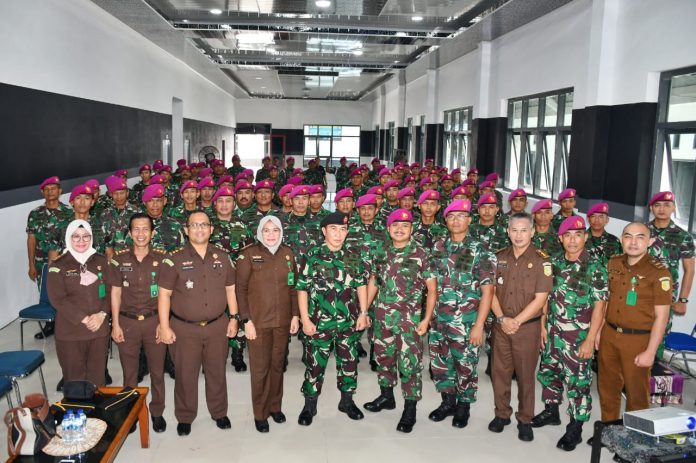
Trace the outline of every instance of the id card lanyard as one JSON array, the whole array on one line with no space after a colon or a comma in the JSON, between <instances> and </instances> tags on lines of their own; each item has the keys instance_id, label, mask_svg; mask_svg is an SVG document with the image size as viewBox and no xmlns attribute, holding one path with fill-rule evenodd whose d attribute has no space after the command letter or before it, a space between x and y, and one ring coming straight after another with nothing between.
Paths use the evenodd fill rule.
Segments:
<instances>
[{"instance_id":1,"label":"id card lanyard","mask_svg":"<svg viewBox=\"0 0 696 463\"><path fill-rule=\"evenodd\" d=\"M637 280L635 276L631 278L631 288L627 293L626 300L626 304L629 306L635 306L637 302L637 293L635 290L635 286L637 282Z\"/></svg>"},{"instance_id":2,"label":"id card lanyard","mask_svg":"<svg viewBox=\"0 0 696 463\"><path fill-rule=\"evenodd\" d=\"M103 276L101 271L100 273L99 271L98 276L100 282L98 290L98 294L100 299L102 299L106 297L106 291L105 284L103 280Z\"/></svg>"},{"instance_id":3,"label":"id card lanyard","mask_svg":"<svg viewBox=\"0 0 696 463\"><path fill-rule=\"evenodd\" d=\"M294 286L295 282L295 276L293 271L292 270L291 263L289 257L286 256L286 261L288 268L289 272L287 276L287 285L290 286Z\"/></svg>"},{"instance_id":4,"label":"id card lanyard","mask_svg":"<svg viewBox=\"0 0 696 463\"><path fill-rule=\"evenodd\" d=\"M156 272L152 271L154 272L151 272L151 278L152 278L150 286L150 294L151 298L155 298L158 297L158 286L156 282L155 283Z\"/></svg>"}]
</instances>

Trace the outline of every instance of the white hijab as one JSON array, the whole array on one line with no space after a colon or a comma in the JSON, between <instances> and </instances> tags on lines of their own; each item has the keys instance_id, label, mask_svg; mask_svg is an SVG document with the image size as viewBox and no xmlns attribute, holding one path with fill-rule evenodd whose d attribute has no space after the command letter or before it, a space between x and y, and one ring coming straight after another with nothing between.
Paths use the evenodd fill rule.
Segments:
<instances>
[{"instance_id":1,"label":"white hijab","mask_svg":"<svg viewBox=\"0 0 696 463\"><path fill-rule=\"evenodd\" d=\"M86 221L79 219L71 221L67 228L65 236L65 241L66 247L64 253L70 252L70 253L80 264L84 265L91 256L96 253L96 251L93 246L93 242L94 238L92 234L92 230L90 224ZM77 252L72 246L72 236L79 227L84 228L92 237L90 241L90 246L85 252Z\"/></svg>"},{"instance_id":2,"label":"white hijab","mask_svg":"<svg viewBox=\"0 0 696 463\"><path fill-rule=\"evenodd\" d=\"M261 219L257 228L257 240L273 254L275 254L279 248L282 243L283 234L283 230L282 225L280 221L277 217L271 215L267 215ZM263 235L262 231L265 224L269 221L276 225L280 230L280 235L278 241L272 246L265 243L263 239Z\"/></svg>"}]
</instances>

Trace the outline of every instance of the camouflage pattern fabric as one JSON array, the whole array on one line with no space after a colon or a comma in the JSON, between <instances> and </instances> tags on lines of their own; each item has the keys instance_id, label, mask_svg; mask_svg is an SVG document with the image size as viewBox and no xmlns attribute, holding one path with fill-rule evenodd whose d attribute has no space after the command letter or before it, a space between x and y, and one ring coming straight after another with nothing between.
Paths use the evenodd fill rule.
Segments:
<instances>
[{"instance_id":1,"label":"camouflage pattern fabric","mask_svg":"<svg viewBox=\"0 0 696 463\"><path fill-rule=\"evenodd\" d=\"M579 421L589 421L592 401L590 390L592 379L591 360L581 359L578 355L578 350L587 337L595 302L608 300L608 272L604 261L591 258L587 251L583 251L577 261L569 261L563 256L556 256L551 259L554 278L553 288L549 298L549 308L547 321L548 341L542 354L540 366L537 377L542 385L542 400L546 403L558 404L562 402L562 394L565 387L569 402L567 411L569 416Z\"/></svg>"},{"instance_id":2,"label":"camouflage pattern fabric","mask_svg":"<svg viewBox=\"0 0 696 463\"><path fill-rule=\"evenodd\" d=\"M487 226L480 224L480 222L472 223L469 228L468 235L479 241L489 250L494 253L510 246L508 234L505 226L500 221L495 220L493 225Z\"/></svg>"},{"instance_id":3,"label":"camouflage pattern fabric","mask_svg":"<svg viewBox=\"0 0 696 463\"><path fill-rule=\"evenodd\" d=\"M247 169L242 165L236 166L232 165L234 166L229 167L227 171L229 176L230 175L234 178L238 175L243 171Z\"/></svg>"},{"instance_id":4,"label":"camouflage pattern fabric","mask_svg":"<svg viewBox=\"0 0 696 463\"><path fill-rule=\"evenodd\" d=\"M201 210L197 207L193 211L186 210L184 205L182 201L182 203L172 208L170 208L167 215L178 222L183 226L187 225L188 218L193 212L197 212Z\"/></svg>"},{"instance_id":5,"label":"camouflage pattern fabric","mask_svg":"<svg viewBox=\"0 0 696 463\"><path fill-rule=\"evenodd\" d=\"M324 185L324 176L322 175L322 171L317 168L307 169L304 174L304 184L309 185Z\"/></svg>"},{"instance_id":6,"label":"camouflage pattern fabric","mask_svg":"<svg viewBox=\"0 0 696 463\"><path fill-rule=\"evenodd\" d=\"M568 217L564 215L563 215L560 210L554 214L552 218L551 226L556 230L558 230L563 221ZM577 215L574 210L571 216L577 216Z\"/></svg>"},{"instance_id":7,"label":"camouflage pattern fabric","mask_svg":"<svg viewBox=\"0 0 696 463\"><path fill-rule=\"evenodd\" d=\"M562 255L564 251L561 243L559 239L555 228L550 227L547 232L543 233L535 232L535 233L532 239L532 245L538 249L543 251L551 257L555 256Z\"/></svg>"},{"instance_id":8,"label":"camouflage pattern fabric","mask_svg":"<svg viewBox=\"0 0 696 463\"><path fill-rule=\"evenodd\" d=\"M142 194L146 186L141 180L131 188L129 192L129 202L133 204L142 204Z\"/></svg>"},{"instance_id":9,"label":"camouflage pattern fabric","mask_svg":"<svg viewBox=\"0 0 696 463\"><path fill-rule=\"evenodd\" d=\"M590 255L591 259L601 259L607 264L610 258L623 253L621 242L617 237L605 231L598 237L593 236L590 230L588 228L588 238L585 244L585 248Z\"/></svg>"},{"instance_id":10,"label":"camouflage pattern fabric","mask_svg":"<svg viewBox=\"0 0 696 463\"><path fill-rule=\"evenodd\" d=\"M262 167L256 172L255 181L257 183L269 178L270 176L270 170L264 167Z\"/></svg>"},{"instance_id":11,"label":"camouflage pattern fabric","mask_svg":"<svg viewBox=\"0 0 696 463\"><path fill-rule=\"evenodd\" d=\"M231 260L235 263L242 248L254 242L255 236L247 226L242 222L233 217L232 220L222 220L216 216L211 219L213 229L209 243L224 250L229 254Z\"/></svg>"},{"instance_id":12,"label":"camouflage pattern fabric","mask_svg":"<svg viewBox=\"0 0 696 463\"><path fill-rule=\"evenodd\" d=\"M331 212L323 207L316 213L315 213L310 210L308 212L309 214L311 219L315 220L320 222L323 218L330 214Z\"/></svg>"},{"instance_id":13,"label":"camouflage pattern fabric","mask_svg":"<svg viewBox=\"0 0 696 463\"><path fill-rule=\"evenodd\" d=\"M435 242L442 239L447 236L448 232L446 226L436 220L436 221L429 225L422 224L422 220L418 219L414 220L412 236L418 243L422 247L426 249L432 249Z\"/></svg>"},{"instance_id":14,"label":"camouflage pattern fabric","mask_svg":"<svg viewBox=\"0 0 696 463\"><path fill-rule=\"evenodd\" d=\"M154 230L154 234L150 244L152 248L168 252L172 252L182 247L187 241L183 231L183 226L174 219L163 215L158 218L153 218ZM126 248L133 245L132 239L129 235L126 239Z\"/></svg>"},{"instance_id":15,"label":"camouflage pattern fabric","mask_svg":"<svg viewBox=\"0 0 696 463\"><path fill-rule=\"evenodd\" d=\"M335 173L337 186L337 191L344 188L348 187L349 182L350 178L350 169L346 166L339 166Z\"/></svg>"},{"instance_id":16,"label":"camouflage pattern fabric","mask_svg":"<svg viewBox=\"0 0 696 463\"><path fill-rule=\"evenodd\" d=\"M113 207L113 200L107 195L100 195L95 203L90 210L90 215L98 218L106 209Z\"/></svg>"},{"instance_id":17,"label":"camouflage pattern fabric","mask_svg":"<svg viewBox=\"0 0 696 463\"><path fill-rule=\"evenodd\" d=\"M276 210L275 206L271 206L270 210L266 212L259 211L256 204L252 204L252 206L243 211L239 218L249 229L255 236L256 231L258 227L260 220L267 215L275 215Z\"/></svg>"},{"instance_id":18,"label":"camouflage pattern fabric","mask_svg":"<svg viewBox=\"0 0 696 463\"><path fill-rule=\"evenodd\" d=\"M325 243L311 249L307 254L306 260L303 264L296 285L296 290L308 292L308 314L310 319L316 326L316 335L304 337L304 353L303 358L306 368L302 391L305 396L316 397L321 391L325 370L331 351L336 355L337 380L340 392L354 392L357 386L358 363L357 342L361 334L355 331L355 326L360 310L357 298L357 288L366 285L368 275L357 252L343 248L338 251L331 251Z\"/></svg>"},{"instance_id":19,"label":"camouflage pattern fabric","mask_svg":"<svg viewBox=\"0 0 696 463\"><path fill-rule=\"evenodd\" d=\"M129 231L129 223L131 216L139 211L128 202L123 209L118 209L113 206L105 210L99 218L102 233L106 247L109 247L116 251L126 248L126 241Z\"/></svg>"},{"instance_id":20,"label":"camouflage pattern fabric","mask_svg":"<svg viewBox=\"0 0 696 463\"><path fill-rule=\"evenodd\" d=\"M36 242L34 265L38 275L37 282L40 288L40 278L43 266L47 261L50 244L56 233L56 229L62 226L63 223L67 223L72 213L72 209L63 203L59 203L58 208L50 209L43 205L39 206L31 211L28 217L26 229L26 233L34 235Z\"/></svg>"},{"instance_id":21,"label":"camouflage pattern fabric","mask_svg":"<svg viewBox=\"0 0 696 463\"><path fill-rule=\"evenodd\" d=\"M320 222L311 218L308 213L303 216L298 216L293 213L288 215L283 223L283 243L290 247L295 254L298 268L301 268L301 265L306 257L308 250L324 241L320 226Z\"/></svg>"}]
</instances>

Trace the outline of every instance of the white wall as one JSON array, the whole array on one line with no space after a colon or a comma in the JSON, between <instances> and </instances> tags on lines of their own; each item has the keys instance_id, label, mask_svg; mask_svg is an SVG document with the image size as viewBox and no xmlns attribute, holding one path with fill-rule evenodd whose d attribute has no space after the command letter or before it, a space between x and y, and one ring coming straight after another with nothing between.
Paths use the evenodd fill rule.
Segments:
<instances>
[{"instance_id":1,"label":"white wall","mask_svg":"<svg viewBox=\"0 0 696 463\"><path fill-rule=\"evenodd\" d=\"M333 101L274 100L270 99L239 99L235 101L237 112L237 121L248 123L270 123L274 128L285 129L302 129L305 124L361 125L362 130L372 130L372 116L373 108L371 102Z\"/></svg>"},{"instance_id":2,"label":"white wall","mask_svg":"<svg viewBox=\"0 0 696 463\"><path fill-rule=\"evenodd\" d=\"M428 81L427 76L423 76L415 80L406 84L406 93L407 97L405 107L405 119L412 117L416 126L416 122L419 116L426 113L427 103L427 87Z\"/></svg>"},{"instance_id":3,"label":"white wall","mask_svg":"<svg viewBox=\"0 0 696 463\"><path fill-rule=\"evenodd\" d=\"M183 117L229 126L235 126L235 103L234 98L88 0L2 0L0 4L0 82L8 84L167 114L171 114L173 96L183 100ZM36 287L27 276L28 270L25 225L30 210L40 204L40 194L37 189L35 202L0 209L0 221L6 228L0 248L0 256L6 264L0 268L0 327L12 321L20 308L34 303L39 299Z\"/></svg>"},{"instance_id":4,"label":"white wall","mask_svg":"<svg viewBox=\"0 0 696 463\"><path fill-rule=\"evenodd\" d=\"M470 106L474 106L474 117L487 117L485 116L479 116L477 103L479 96L479 83L480 49L477 49L440 68L438 76L438 100L441 104L442 108L439 112L439 117L438 122L443 122L444 117L442 113L445 110L465 107Z\"/></svg>"}]
</instances>

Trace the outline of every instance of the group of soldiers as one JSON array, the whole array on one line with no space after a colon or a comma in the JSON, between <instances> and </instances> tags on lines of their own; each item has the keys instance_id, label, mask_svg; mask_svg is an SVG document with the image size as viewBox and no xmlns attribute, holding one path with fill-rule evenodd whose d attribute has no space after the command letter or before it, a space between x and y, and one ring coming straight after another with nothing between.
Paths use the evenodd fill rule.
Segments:
<instances>
[{"instance_id":1,"label":"group of soldiers","mask_svg":"<svg viewBox=\"0 0 696 463\"><path fill-rule=\"evenodd\" d=\"M141 181L129 190L123 170L106 179L107 194L101 196L97 180L72 188L69 206L60 202L60 179L52 176L40 185L46 203L31 212L27 227L30 278L38 281L43 265L60 255L65 226L74 219L84 219L92 226L95 249L114 261L135 246L130 218L137 213L152 220L152 234L146 245L174 265L192 230L185 230L192 214L205 213L211 228L209 243L228 254L233 267L242 249L255 241L259 220L269 214L281 219L284 243L294 254L297 268L290 270L298 294L305 379L301 388L306 402L297 422L304 426L312 423L330 354L336 355L340 410L355 420L364 416L351 398L357 387L358 359L367 356L380 384L380 396L363 406L372 413L397 407L393 391L400 377L404 408L397 430L410 433L416 421L416 404L422 397L423 342L429 344L430 374L443 402L428 417L436 422L452 416L452 426L464 428L477 395L479 350L486 348L496 398L495 417L488 429L499 433L510 421L510 381L515 374L521 394L517 417L520 440L533 440L532 427L561 424L558 408L565 388L570 422L557 447L570 452L581 440L582 424L589 419L591 408L592 359L611 312L612 282L625 274L612 263L632 255L624 241L648 234L644 252L663 292L670 292L669 313L685 314L694 273L694 245L691 236L672 221L676 200L671 192L658 192L649 203L654 218L646 227L631 223L620 239L606 232L610 206L603 202L590 206L585 219L576 213L576 191L570 187L558 194L558 213L550 199L537 200L529 214L525 189L511 190L505 213L496 172L479 182L478 169L448 171L428 159L423 165L399 163L388 169L375 157L371 166L348 165L344 157L335 171L337 186L334 214L324 207L327 197L326 171L316 159L304 170L294 166L294 158L287 158L283 168L267 157L255 175L235 156L228 170L221 161L187 165L181 160L175 170L159 161L140 167ZM629 279L628 293L620 295L629 307L642 304L643 273ZM244 371L244 337L238 333L230 342L235 370ZM545 410L534 416L534 376L537 365ZM631 325L612 325L618 333L650 334ZM662 347L656 345L651 358L660 357ZM645 402L629 397L629 407ZM370 354L361 344L365 332ZM644 322L651 326L656 317L648 315ZM670 325L660 331L658 343Z\"/></svg>"}]
</instances>

